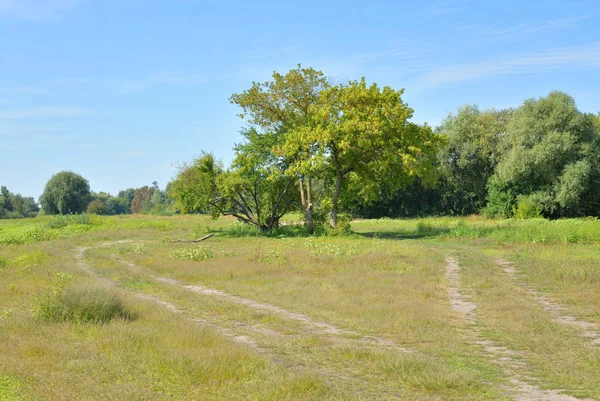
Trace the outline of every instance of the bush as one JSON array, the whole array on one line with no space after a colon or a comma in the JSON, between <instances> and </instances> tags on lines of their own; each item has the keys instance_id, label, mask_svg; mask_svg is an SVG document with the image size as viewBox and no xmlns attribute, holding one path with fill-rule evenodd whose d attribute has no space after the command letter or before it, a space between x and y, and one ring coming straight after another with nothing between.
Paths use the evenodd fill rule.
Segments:
<instances>
[{"instance_id":1,"label":"bush","mask_svg":"<svg viewBox=\"0 0 600 401\"><path fill-rule=\"evenodd\" d=\"M91 202L90 202L87 208L87 213L91 214L100 215L106 215L108 211L107 207L106 207L105 203L99 200L95 200Z\"/></svg>"},{"instance_id":2,"label":"bush","mask_svg":"<svg viewBox=\"0 0 600 401\"><path fill-rule=\"evenodd\" d=\"M259 228L253 225L244 223L239 223L237 222L225 228L224 228L222 232L224 236L233 237L242 237L259 236L262 234Z\"/></svg>"},{"instance_id":3,"label":"bush","mask_svg":"<svg viewBox=\"0 0 600 401\"><path fill-rule=\"evenodd\" d=\"M111 289L104 287L74 287L65 289L63 284L51 288L45 293L38 297L34 310L37 318L42 321L51 322L59 322L64 321L73 322L78 324L87 323L101 324L117 319L133 320L136 315L127 310L116 293Z\"/></svg>"},{"instance_id":4,"label":"bush","mask_svg":"<svg viewBox=\"0 0 600 401\"><path fill-rule=\"evenodd\" d=\"M517 199L517 204L513 208L513 216L518 219L522 219L541 218L541 209L536 201L532 195L528 196L520 195Z\"/></svg>"},{"instance_id":5,"label":"bush","mask_svg":"<svg viewBox=\"0 0 600 401\"><path fill-rule=\"evenodd\" d=\"M77 215L61 215L53 216L49 222L46 225L47 228L56 229L65 227L71 225L89 225L93 224L89 214L81 214Z\"/></svg>"},{"instance_id":6,"label":"bush","mask_svg":"<svg viewBox=\"0 0 600 401\"><path fill-rule=\"evenodd\" d=\"M204 261L215 257L214 253L208 250L203 247L190 247L186 248L182 248L172 252L172 256L174 259L183 260Z\"/></svg>"}]
</instances>

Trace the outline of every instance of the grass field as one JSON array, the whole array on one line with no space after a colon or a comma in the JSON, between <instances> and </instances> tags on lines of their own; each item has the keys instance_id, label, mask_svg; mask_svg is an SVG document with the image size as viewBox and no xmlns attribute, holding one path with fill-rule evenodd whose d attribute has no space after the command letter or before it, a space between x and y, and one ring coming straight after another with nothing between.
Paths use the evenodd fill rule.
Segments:
<instances>
[{"instance_id":1,"label":"grass field","mask_svg":"<svg viewBox=\"0 0 600 401\"><path fill-rule=\"evenodd\" d=\"M539 220L490 220L480 217L353 221L351 235L307 237L290 225L269 237L258 236L227 219L213 221L203 216L143 217L83 217L0 221L0 400L553 400L600 399L600 222L593 219L551 221ZM172 240L199 238L210 231L218 234L202 243L176 242Z\"/></svg>"}]
</instances>

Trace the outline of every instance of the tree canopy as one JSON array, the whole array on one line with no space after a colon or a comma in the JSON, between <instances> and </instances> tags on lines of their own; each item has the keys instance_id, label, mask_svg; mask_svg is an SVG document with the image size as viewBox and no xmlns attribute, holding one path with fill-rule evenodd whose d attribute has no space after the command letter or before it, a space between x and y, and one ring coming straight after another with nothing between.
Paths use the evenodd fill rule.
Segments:
<instances>
[{"instance_id":1,"label":"tree canopy","mask_svg":"<svg viewBox=\"0 0 600 401\"><path fill-rule=\"evenodd\" d=\"M50 180L46 183L44 191L40 198L40 202L45 213L48 214L75 214L85 212L91 197L89 182L80 175L69 171L63 171L52 176Z\"/></svg>"}]
</instances>

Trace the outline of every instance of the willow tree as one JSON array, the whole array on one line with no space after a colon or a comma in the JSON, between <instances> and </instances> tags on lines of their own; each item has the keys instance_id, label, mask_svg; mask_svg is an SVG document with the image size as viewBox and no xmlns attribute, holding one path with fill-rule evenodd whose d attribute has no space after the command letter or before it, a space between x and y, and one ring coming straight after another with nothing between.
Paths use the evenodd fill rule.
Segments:
<instances>
[{"instance_id":1,"label":"willow tree","mask_svg":"<svg viewBox=\"0 0 600 401\"><path fill-rule=\"evenodd\" d=\"M414 113L402 99L403 90L395 90L389 87L380 88L375 84L368 86L364 78L359 81L352 81L322 90L309 123L291 132L284 147L293 150L300 148L310 157L299 159L296 163L302 169L323 171L331 185L331 201L330 226L337 227L340 196L351 182L354 189L352 195L359 196L368 201L378 199L383 185L393 191L409 184L416 175L429 179L433 177L433 166L439 138L428 126L420 126L409 121Z\"/></svg>"},{"instance_id":2,"label":"willow tree","mask_svg":"<svg viewBox=\"0 0 600 401\"><path fill-rule=\"evenodd\" d=\"M545 97L527 100L514 112L507 126L507 134L503 139L505 152L488 184L489 192L486 210L487 214L510 216L520 207L520 203L532 203L543 216L550 217L600 215L600 134L597 123L596 116L579 111L573 98L564 93L555 91Z\"/></svg>"}]
</instances>

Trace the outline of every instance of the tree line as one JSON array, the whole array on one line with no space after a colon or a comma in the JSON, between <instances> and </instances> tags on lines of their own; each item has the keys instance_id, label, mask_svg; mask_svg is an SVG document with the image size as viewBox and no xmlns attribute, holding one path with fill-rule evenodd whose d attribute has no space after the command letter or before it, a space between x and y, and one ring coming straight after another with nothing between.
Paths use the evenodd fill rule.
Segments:
<instances>
[{"instance_id":1,"label":"tree line","mask_svg":"<svg viewBox=\"0 0 600 401\"><path fill-rule=\"evenodd\" d=\"M375 218L483 213L492 217L553 217L600 216L600 116L579 111L573 98L563 92L553 92L542 98L525 100L518 108L480 110L476 105L467 105L448 115L437 128L412 122L413 111L402 99L403 91L367 83L365 79L335 84L319 70L299 66L285 74L274 73L271 80L262 83L254 82L249 89L231 96L230 102L240 107L239 117L246 122L241 131L242 141L234 145L234 159L227 167L206 149L192 162L183 164L164 190L160 190L156 182L151 186L120 191L117 196L90 192L87 180L71 172L62 172L50 178L40 199L42 213L57 214L88 212L98 214L153 213L205 213L215 216L230 215L265 232L277 228L283 215L291 211L301 211L308 232L326 229L345 230L352 216ZM33 199L10 194L4 187L0 196L0 217L30 216L37 212Z\"/></svg>"},{"instance_id":2,"label":"tree line","mask_svg":"<svg viewBox=\"0 0 600 401\"><path fill-rule=\"evenodd\" d=\"M284 74L274 73L271 81L253 84L248 90L231 96L230 101L241 108L240 117L248 122L241 132L244 141L234 146L235 158L227 169L209 152L204 152L194 161L181 167L170 188L174 209L182 213L207 213L233 216L266 232L278 226L280 218L289 210L301 210L309 233L322 226L343 230L350 216L391 217L484 213L492 217L544 217L551 218L600 215L600 116L578 111L573 98L560 91L538 99L529 99L517 108L481 110L476 106L467 105L448 115L437 129L411 122L413 111L402 99L403 90L367 85L364 79L333 85L321 71L299 67Z\"/></svg>"},{"instance_id":3,"label":"tree line","mask_svg":"<svg viewBox=\"0 0 600 401\"><path fill-rule=\"evenodd\" d=\"M74 214L87 213L101 215L143 214L168 215L173 214L171 200L166 194L166 190L161 190L155 180L151 186L144 186L140 188L129 188L121 191L115 196L105 192L91 192L88 180L78 174L68 171L63 171L56 174L46 183L43 194L39 197L39 204L31 197L23 197L19 194L12 194L4 185L0 189L0 219L12 219L30 217L35 217L39 215Z\"/></svg>"}]
</instances>

